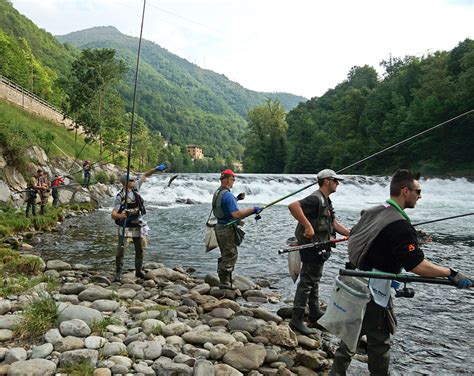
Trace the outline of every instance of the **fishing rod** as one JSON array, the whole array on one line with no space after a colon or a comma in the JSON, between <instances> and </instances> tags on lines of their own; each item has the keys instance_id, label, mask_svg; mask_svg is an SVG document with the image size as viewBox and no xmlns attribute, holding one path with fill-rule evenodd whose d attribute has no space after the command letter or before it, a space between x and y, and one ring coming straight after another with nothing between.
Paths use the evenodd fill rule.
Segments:
<instances>
[{"instance_id":1,"label":"fishing rod","mask_svg":"<svg viewBox=\"0 0 474 376\"><path fill-rule=\"evenodd\" d=\"M80 167L80 165L77 161L77 160L85 148L88 144L88 142L87 141L83 141L85 142L83 146L79 152L75 157L75 158L72 163L70 167L69 166L68 171L73 167L74 163L78 164Z\"/></svg>"},{"instance_id":2,"label":"fishing rod","mask_svg":"<svg viewBox=\"0 0 474 376\"><path fill-rule=\"evenodd\" d=\"M333 239L321 242L316 242L284 248L278 250L278 254L290 253L293 252L308 248L314 248L315 251L320 251L325 249L329 246L331 246L341 242L346 241L350 238L346 236L343 237L338 239Z\"/></svg>"},{"instance_id":3,"label":"fishing rod","mask_svg":"<svg viewBox=\"0 0 474 376\"><path fill-rule=\"evenodd\" d=\"M366 161L387 151L404 144L409 141L434 130L442 126L460 118L474 112L474 108L470 110L425 130L418 133L381 150L366 157L341 169L337 170L336 173L338 174L350 168L358 165ZM296 194L317 184L317 180L316 182L310 184L305 187L287 195L268 204L262 207L262 211L263 210L279 202ZM231 221L226 225L230 225L236 223L242 219L243 219L253 214L248 214L250 215ZM257 216L260 214L257 214L256 219L261 219Z\"/></svg>"},{"instance_id":4,"label":"fishing rod","mask_svg":"<svg viewBox=\"0 0 474 376\"><path fill-rule=\"evenodd\" d=\"M50 142L69 159L72 160L72 158L67 154L56 144L52 141ZM80 165L77 161L76 163L76 159L74 159L69 169L68 167L68 170L70 170L74 164L75 162L79 167Z\"/></svg>"},{"instance_id":5,"label":"fishing rod","mask_svg":"<svg viewBox=\"0 0 474 376\"><path fill-rule=\"evenodd\" d=\"M135 120L135 113L137 92L139 67L141 50L142 38L146 5L146 0L143 0L143 6L141 23L139 40L137 56L134 87L132 107L132 114L129 133L129 139L127 160L127 164L126 181L124 185L124 195L125 199L124 206L124 211L127 212L128 202L128 184L130 176L131 162L132 151L133 135ZM121 243L124 244L127 220L124 220L123 222L121 234Z\"/></svg>"},{"instance_id":6,"label":"fishing rod","mask_svg":"<svg viewBox=\"0 0 474 376\"><path fill-rule=\"evenodd\" d=\"M345 269L339 269L339 275L344 276L351 276L356 277L371 278L391 280L395 280L403 283L416 282L420 283L437 284L455 286L455 283L446 278L437 278L419 277L414 275L406 274L396 274L380 272L367 272Z\"/></svg>"},{"instance_id":7,"label":"fishing rod","mask_svg":"<svg viewBox=\"0 0 474 376\"><path fill-rule=\"evenodd\" d=\"M474 215L474 212L470 212L472 213L469 213L458 215L447 217L442 218L428 221L413 224L413 226L417 226L426 224L438 222L446 220L458 218L467 216Z\"/></svg>"}]
</instances>

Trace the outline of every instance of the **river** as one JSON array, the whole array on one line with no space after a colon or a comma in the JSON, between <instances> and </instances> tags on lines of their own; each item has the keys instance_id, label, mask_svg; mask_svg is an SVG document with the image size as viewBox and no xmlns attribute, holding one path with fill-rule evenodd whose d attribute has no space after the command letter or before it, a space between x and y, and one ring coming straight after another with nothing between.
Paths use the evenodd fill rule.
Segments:
<instances>
[{"instance_id":1,"label":"river","mask_svg":"<svg viewBox=\"0 0 474 376\"><path fill-rule=\"evenodd\" d=\"M394 374L440 375L451 374L469 374L474 372L473 290L459 290L448 286L412 284L416 292L414 299L400 298L395 299L399 328L393 339L391 366ZM203 276L209 272L215 272L218 250L205 253L203 242L203 235L213 192L219 185L218 174L181 174L167 187L169 174L151 177L143 186L142 193L147 204L146 219L150 227L149 245L144 260L161 262L170 267L179 266L196 268L196 275ZM315 186L263 211L260 222L248 217L245 227L246 237L239 251L236 273L255 278L266 278L283 296L282 301L291 301L296 287L287 273L287 256L278 254L277 250L284 246L287 238L293 236L295 221L287 209L287 204L314 191ZM37 248L46 259L60 258L69 262L78 262L113 271L116 239L116 231L110 217L111 199L103 207L87 217L72 218L61 225L58 232L41 236L42 242ZM426 257L434 262L473 274L474 215L426 225L418 227L432 236L433 241L423 247ZM414 223L466 213L474 211L474 183L461 179L421 179L422 195L416 208L406 210ZM350 227L356 223L361 210L382 202L388 197L389 177L348 176L338 187L338 191L331 196L339 221ZM233 193L245 192L247 196L240 206L262 206L312 183L315 176L303 175L262 175L242 174L236 180ZM321 285L321 299L328 301L338 269L343 268L346 260L346 244L340 243L325 267ZM350 374L368 374L366 365L354 361L349 370ZM133 269L133 252L126 255L126 265ZM269 305L275 312L281 305ZM193 204L178 203L187 200Z\"/></svg>"}]
</instances>

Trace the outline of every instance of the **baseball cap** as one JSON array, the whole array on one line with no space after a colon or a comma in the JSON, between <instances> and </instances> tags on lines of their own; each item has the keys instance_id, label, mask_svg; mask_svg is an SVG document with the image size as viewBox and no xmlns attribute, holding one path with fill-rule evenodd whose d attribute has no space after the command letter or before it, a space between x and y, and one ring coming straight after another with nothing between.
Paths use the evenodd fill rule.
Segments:
<instances>
[{"instance_id":1,"label":"baseball cap","mask_svg":"<svg viewBox=\"0 0 474 376\"><path fill-rule=\"evenodd\" d=\"M320 180L322 180L328 178L342 181L345 179L341 176L343 175L337 175L335 171L330 169L322 169L317 175L318 182Z\"/></svg>"},{"instance_id":2,"label":"baseball cap","mask_svg":"<svg viewBox=\"0 0 474 376\"><path fill-rule=\"evenodd\" d=\"M224 180L223 179L233 176L234 177L237 175L233 172L234 171L230 169L226 169L222 171L221 170L220 180Z\"/></svg>"},{"instance_id":3,"label":"baseball cap","mask_svg":"<svg viewBox=\"0 0 474 376\"><path fill-rule=\"evenodd\" d=\"M120 183L123 185L125 185L127 181L127 174L125 173L121 175L120 179ZM135 180L136 180L136 177L134 175L130 174L128 178L130 180L128 181Z\"/></svg>"}]
</instances>

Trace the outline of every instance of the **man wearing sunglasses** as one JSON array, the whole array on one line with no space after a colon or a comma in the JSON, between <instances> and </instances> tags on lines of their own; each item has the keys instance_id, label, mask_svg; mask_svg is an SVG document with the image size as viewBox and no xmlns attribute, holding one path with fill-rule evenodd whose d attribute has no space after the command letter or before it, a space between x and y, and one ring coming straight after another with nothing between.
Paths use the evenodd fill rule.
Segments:
<instances>
[{"instance_id":1,"label":"man wearing sunglasses","mask_svg":"<svg viewBox=\"0 0 474 376\"><path fill-rule=\"evenodd\" d=\"M143 261L143 251L145 244L148 227L141 217L146 213L143 199L139 193L140 188L150 175L156 172L162 172L169 166L165 162L144 173L139 179L132 175L126 173L121 176L120 181L123 186L122 190L116 196L113 210L111 215L118 227L118 244L116 256L116 269L115 282L122 282L123 261L125 250L125 238L131 238L134 244L135 252L135 275L139 278L144 278L144 274L142 269ZM127 199L124 198L127 194Z\"/></svg>"},{"instance_id":2,"label":"man wearing sunglasses","mask_svg":"<svg viewBox=\"0 0 474 376\"><path fill-rule=\"evenodd\" d=\"M425 259L423 252L419 247L416 231L404 209L414 208L421 197L420 174L405 169L401 169L396 171L391 180L390 187L390 196L385 205L380 205L363 211L360 220L351 230L348 246L349 257L351 264L361 270L379 271L389 273L400 273L402 268L424 277L447 277L459 288L467 288L472 286L472 280L464 274L447 267L438 266ZM389 375L390 347L390 335L395 333L396 321L391 300L391 280L370 279L369 283L372 299L367 305L360 335L367 335L368 368L371 375ZM345 375L353 354L343 341L335 354L335 359L329 375L336 376Z\"/></svg>"},{"instance_id":3,"label":"man wearing sunglasses","mask_svg":"<svg viewBox=\"0 0 474 376\"><path fill-rule=\"evenodd\" d=\"M317 174L319 189L304 199L291 203L288 207L292 215L298 222L295 233L299 245L330 240L331 236L336 232L345 236L349 235L349 229L338 222L329 196L336 191L340 181L344 180L342 176L338 175L332 170L324 169ZM305 335L317 333L316 329L308 328L303 321L306 305L309 307L309 321L314 324L323 314L319 305L319 282L322 275L324 262L330 257L330 245L324 251L318 251L313 248L300 250L302 267L294 299L294 304L290 324L291 328Z\"/></svg>"}]
</instances>

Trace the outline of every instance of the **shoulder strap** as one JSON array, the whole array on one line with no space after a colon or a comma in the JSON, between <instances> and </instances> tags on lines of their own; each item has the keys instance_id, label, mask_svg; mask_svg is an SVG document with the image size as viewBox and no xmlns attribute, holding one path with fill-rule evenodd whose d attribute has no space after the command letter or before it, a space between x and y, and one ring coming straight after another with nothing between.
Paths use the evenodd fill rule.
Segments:
<instances>
[{"instance_id":1,"label":"shoulder strap","mask_svg":"<svg viewBox=\"0 0 474 376\"><path fill-rule=\"evenodd\" d=\"M222 204L222 199L225 193L230 191L228 188L220 186L216 191L213 196L212 205L212 210L214 214L217 219L225 219L225 213L223 212L221 204Z\"/></svg>"}]
</instances>

